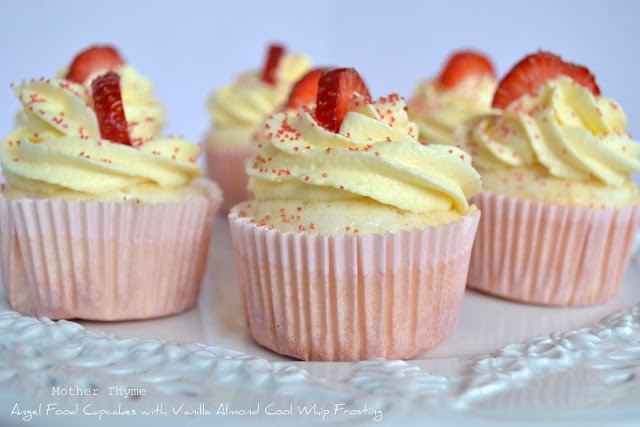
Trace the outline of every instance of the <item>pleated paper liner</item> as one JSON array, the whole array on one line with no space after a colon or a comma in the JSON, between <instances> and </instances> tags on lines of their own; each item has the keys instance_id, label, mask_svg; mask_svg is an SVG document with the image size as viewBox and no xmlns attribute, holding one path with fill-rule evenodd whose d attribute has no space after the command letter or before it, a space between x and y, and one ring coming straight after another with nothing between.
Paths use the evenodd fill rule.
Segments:
<instances>
[{"instance_id":1,"label":"pleated paper liner","mask_svg":"<svg viewBox=\"0 0 640 427\"><path fill-rule=\"evenodd\" d=\"M218 183L222 190L224 195L224 200L219 213L226 215L233 206L245 200L252 199L254 194L247 190L248 178L246 171L247 162L255 152L256 148L253 146L242 147L234 146L225 146L206 144L206 157L209 177Z\"/></svg>"},{"instance_id":2,"label":"pleated paper liner","mask_svg":"<svg viewBox=\"0 0 640 427\"><path fill-rule=\"evenodd\" d=\"M60 319L116 320L145 319L178 313L195 306L204 273L215 217L222 200L221 191L214 182L202 178L193 182L203 191L204 196L190 196L181 202L136 205L115 203L27 199L12 201L0 197L0 254L5 292L11 306L22 314Z\"/></svg>"},{"instance_id":3,"label":"pleated paper liner","mask_svg":"<svg viewBox=\"0 0 640 427\"><path fill-rule=\"evenodd\" d=\"M233 208L229 217L245 313L251 334L257 343L281 354L304 360L333 361L353 361L373 358L408 359L440 343L451 335L458 322L465 287L471 250L480 214L469 215L451 224L414 231L360 236L324 236L301 233L283 233L254 225L251 218L239 217L239 212L247 206L243 203Z\"/></svg>"},{"instance_id":4,"label":"pleated paper liner","mask_svg":"<svg viewBox=\"0 0 640 427\"><path fill-rule=\"evenodd\" d=\"M508 299L528 303L555 306L585 306L605 303L613 299L618 291L629 263L634 240L640 224L640 206L630 207L624 209L576 207L562 206L517 199L482 191L471 200L483 212L471 258L468 284L469 288Z\"/></svg>"}]
</instances>

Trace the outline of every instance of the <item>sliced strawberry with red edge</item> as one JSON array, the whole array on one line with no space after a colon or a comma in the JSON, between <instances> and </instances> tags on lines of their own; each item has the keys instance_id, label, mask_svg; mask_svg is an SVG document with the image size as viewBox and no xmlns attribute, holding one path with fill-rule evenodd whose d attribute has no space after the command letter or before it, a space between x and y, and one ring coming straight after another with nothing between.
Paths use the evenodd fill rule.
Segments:
<instances>
[{"instance_id":1,"label":"sliced strawberry with red edge","mask_svg":"<svg viewBox=\"0 0 640 427\"><path fill-rule=\"evenodd\" d=\"M83 84L88 77L92 74L101 71L110 71L124 64L124 61L119 53L114 47L106 45L96 45L88 48L77 55L72 62L65 78L76 83Z\"/></svg>"},{"instance_id":2,"label":"sliced strawberry with red edge","mask_svg":"<svg viewBox=\"0 0 640 427\"><path fill-rule=\"evenodd\" d=\"M318 91L318 85L321 74L330 68L324 67L319 67L313 69L308 72L293 85L286 103L285 106L290 109L298 109L304 106L310 106L315 103Z\"/></svg>"},{"instance_id":3,"label":"sliced strawberry with red edge","mask_svg":"<svg viewBox=\"0 0 640 427\"><path fill-rule=\"evenodd\" d=\"M453 88L463 81L472 76L478 76L489 75L495 78L495 70L490 60L484 54L469 50L456 52L450 56L440 75L439 80L440 84L449 88Z\"/></svg>"},{"instance_id":4,"label":"sliced strawberry with red edge","mask_svg":"<svg viewBox=\"0 0 640 427\"><path fill-rule=\"evenodd\" d=\"M281 60L285 53L285 47L279 44L270 44L267 55L266 60L263 67L261 77L264 82L271 85L275 85L277 78L277 71Z\"/></svg>"},{"instance_id":5,"label":"sliced strawberry with red edge","mask_svg":"<svg viewBox=\"0 0 640 427\"><path fill-rule=\"evenodd\" d=\"M528 55L516 64L503 78L499 84L494 95L492 107L504 109L515 100L525 95L535 95L540 87L546 82L560 75L568 76L576 83L586 88L595 96L600 95L600 90L593 75L586 67L566 62L558 55L544 51L539 51L533 54Z\"/></svg>"},{"instance_id":6,"label":"sliced strawberry with red edge","mask_svg":"<svg viewBox=\"0 0 640 427\"><path fill-rule=\"evenodd\" d=\"M110 71L94 79L91 85L94 108L99 126L101 138L109 140L113 142L131 145L127 122L121 97L120 82L120 77L116 72Z\"/></svg>"},{"instance_id":7,"label":"sliced strawberry with red edge","mask_svg":"<svg viewBox=\"0 0 640 427\"><path fill-rule=\"evenodd\" d=\"M369 100L370 96L369 91L364 81L354 68L334 68L326 70L321 74L318 85L318 90L316 98L316 120L326 129L333 132L338 132L350 105L350 101L359 94Z\"/></svg>"}]
</instances>

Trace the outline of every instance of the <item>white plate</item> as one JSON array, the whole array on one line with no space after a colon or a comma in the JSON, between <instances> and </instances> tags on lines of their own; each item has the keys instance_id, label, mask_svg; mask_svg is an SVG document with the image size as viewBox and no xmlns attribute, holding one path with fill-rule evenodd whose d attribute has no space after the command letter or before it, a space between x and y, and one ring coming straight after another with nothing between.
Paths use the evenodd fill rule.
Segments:
<instances>
[{"instance_id":1,"label":"white plate","mask_svg":"<svg viewBox=\"0 0 640 427\"><path fill-rule=\"evenodd\" d=\"M11 311L5 299L0 296L0 426L82 426L89 425L148 426L184 424L201 426L218 425L420 425L431 426L468 424L500 426L543 425L616 426L637 425L640 415L640 262L633 262L617 299L605 305L588 308L547 308L514 303L467 291L459 324L451 339L410 361L370 361L358 363L320 363L293 361L258 346L248 338L236 285L236 276L228 226L223 218L218 218L209 267L198 307L175 317L146 321L111 323L54 321L24 317ZM79 391L90 390L90 395L72 395Z\"/></svg>"}]
</instances>

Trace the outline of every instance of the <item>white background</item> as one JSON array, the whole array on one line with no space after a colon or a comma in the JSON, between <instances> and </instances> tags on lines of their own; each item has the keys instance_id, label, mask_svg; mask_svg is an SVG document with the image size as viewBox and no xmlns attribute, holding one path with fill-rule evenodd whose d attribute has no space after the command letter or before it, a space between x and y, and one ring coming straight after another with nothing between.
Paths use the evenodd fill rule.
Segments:
<instances>
[{"instance_id":1,"label":"white background","mask_svg":"<svg viewBox=\"0 0 640 427\"><path fill-rule=\"evenodd\" d=\"M348 0L312 1L308 0L286 1L122 0L100 1L63 0L45 1L3 1L0 7L0 138L10 132L18 105L9 84L35 77L51 77L80 50L93 43L112 43L117 45L128 62L155 82L157 94L167 108L168 132L197 142L210 124L204 106L206 99L215 89L230 82L239 71L262 66L266 44L271 41L284 42L290 50L307 54L315 65L355 66L368 83L373 96L380 96L395 92L407 97L417 82L438 72L447 55L454 49L472 47L491 55L500 76L526 54L539 49L551 50L574 62L587 65L595 75L603 94L618 101L626 112L629 120L628 128L636 138L640 135L640 26L640 1L550 0L525 1L473 0L352 1Z\"/></svg>"}]
</instances>

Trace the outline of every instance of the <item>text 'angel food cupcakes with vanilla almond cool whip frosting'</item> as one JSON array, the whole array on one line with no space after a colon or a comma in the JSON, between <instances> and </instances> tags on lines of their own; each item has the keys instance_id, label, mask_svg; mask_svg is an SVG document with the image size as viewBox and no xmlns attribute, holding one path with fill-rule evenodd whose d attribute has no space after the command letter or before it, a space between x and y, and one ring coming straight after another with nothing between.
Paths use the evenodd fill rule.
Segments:
<instances>
[{"instance_id":1,"label":"text 'angel food cupcakes with vanilla almond cool whip frosting'","mask_svg":"<svg viewBox=\"0 0 640 427\"><path fill-rule=\"evenodd\" d=\"M195 164L201 151L197 144L175 137L163 137L158 132L162 125L162 109L152 97L151 84L126 64L112 46L93 46L78 55L62 78L25 81L12 87L23 107L18 126L1 142L0 155L7 183L0 199L0 254L5 292L11 306L22 314L62 319L120 320L159 317L184 311L196 303L205 267L216 212L223 196L215 183L201 177L203 171Z\"/></svg>"},{"instance_id":2,"label":"text 'angel food cupcakes with vanilla almond cool whip frosting'","mask_svg":"<svg viewBox=\"0 0 640 427\"><path fill-rule=\"evenodd\" d=\"M373 358L406 359L433 347L451 335L458 321L466 282L469 258L480 213L467 200L480 189L480 179L466 152L451 146L420 144L415 124L409 121L403 99L395 94L373 101L364 82L353 68L332 68L319 75L314 102L297 110L275 114L264 122L260 146L246 168L256 200L242 203L232 208L229 217L247 323L254 340L278 353L305 360L352 361Z\"/></svg>"},{"instance_id":3,"label":"text 'angel food cupcakes with vanilla almond cool whip frosting'","mask_svg":"<svg viewBox=\"0 0 640 427\"><path fill-rule=\"evenodd\" d=\"M613 100L602 96L591 72L585 67L566 62L555 54L540 51L525 57L501 80L493 100L496 112L473 117L460 128L462 147L469 151L483 180L483 190L473 199L483 213L472 257L469 278L469 287L495 295L527 303L563 306L580 306L603 303L615 297L627 268L640 219L640 192L630 175L640 171L640 146L626 131L627 119L620 105Z\"/></svg>"}]
</instances>

